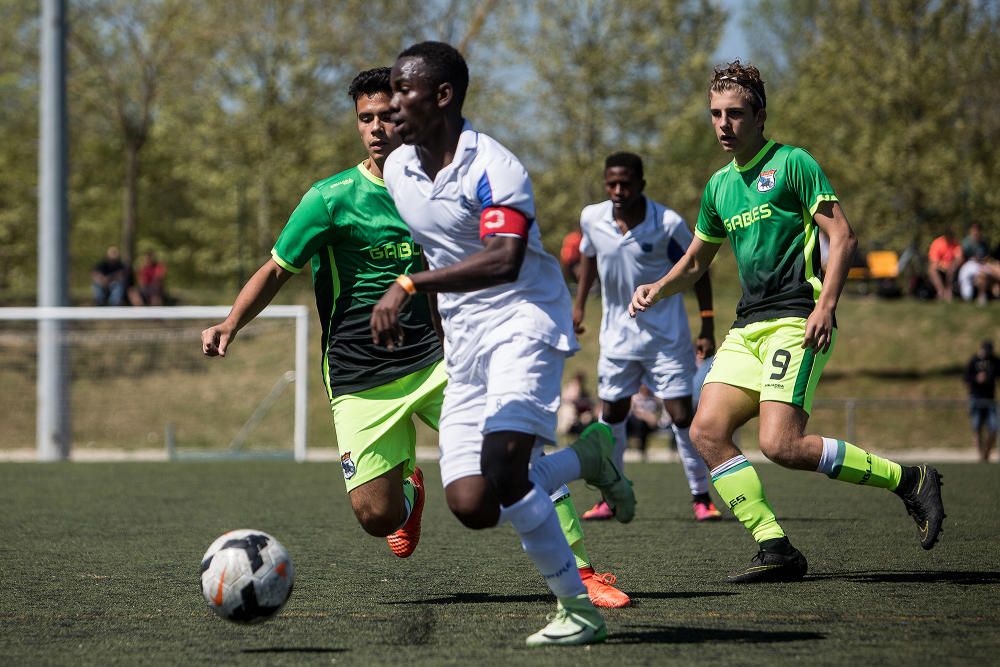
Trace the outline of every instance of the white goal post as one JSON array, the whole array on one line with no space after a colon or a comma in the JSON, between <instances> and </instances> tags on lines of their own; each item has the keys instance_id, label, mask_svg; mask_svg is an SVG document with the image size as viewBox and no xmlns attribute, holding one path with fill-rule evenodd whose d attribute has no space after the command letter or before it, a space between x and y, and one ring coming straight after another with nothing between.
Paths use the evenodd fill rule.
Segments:
<instances>
[{"instance_id":1,"label":"white goal post","mask_svg":"<svg viewBox=\"0 0 1000 667\"><path fill-rule=\"evenodd\" d=\"M230 313L231 306L179 306L175 307L14 307L0 308L0 321L35 321L39 323L74 321L149 320L190 320L221 321ZM295 385L293 444L295 461L305 461L307 451L307 401L309 309L303 305L272 305L265 308L255 319L280 318L295 319L294 381ZM58 393L50 391L43 382L41 366L39 367L37 389L37 410L40 414L37 445L39 461L53 459L49 443L44 442L41 415L45 412L52 413L46 406L52 401L64 400ZM69 457L68 446L63 456Z\"/></svg>"}]
</instances>

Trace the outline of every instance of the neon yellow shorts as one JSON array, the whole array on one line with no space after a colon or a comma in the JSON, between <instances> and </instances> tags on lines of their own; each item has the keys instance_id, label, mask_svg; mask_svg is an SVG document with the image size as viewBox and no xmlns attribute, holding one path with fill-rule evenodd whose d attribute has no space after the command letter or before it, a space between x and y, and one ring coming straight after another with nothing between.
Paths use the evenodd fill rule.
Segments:
<instances>
[{"instance_id":1,"label":"neon yellow shorts","mask_svg":"<svg viewBox=\"0 0 1000 667\"><path fill-rule=\"evenodd\" d=\"M758 322L730 331L716 353L716 357L704 383L724 383L758 392L760 401L777 401L796 405L810 414L816 387L823 369L833 350L838 332L833 330L831 346L826 353L801 348L805 333L806 318L787 317Z\"/></svg>"},{"instance_id":2,"label":"neon yellow shorts","mask_svg":"<svg viewBox=\"0 0 1000 667\"><path fill-rule=\"evenodd\" d=\"M340 456L348 492L404 463L403 478L413 474L415 458L416 430L412 419L415 415L434 429L438 429L447 378L442 360L430 366L383 385L355 393L336 397L331 403Z\"/></svg>"}]
</instances>

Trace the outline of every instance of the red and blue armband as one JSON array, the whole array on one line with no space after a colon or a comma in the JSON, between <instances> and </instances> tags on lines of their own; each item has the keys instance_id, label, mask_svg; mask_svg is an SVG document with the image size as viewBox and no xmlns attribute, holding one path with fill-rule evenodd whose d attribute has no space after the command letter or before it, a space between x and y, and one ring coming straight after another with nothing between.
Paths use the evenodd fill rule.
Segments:
<instances>
[{"instance_id":1,"label":"red and blue armband","mask_svg":"<svg viewBox=\"0 0 1000 667\"><path fill-rule=\"evenodd\" d=\"M482 209L480 224L480 239L493 235L500 235L515 236L526 240L531 222L522 212L512 208L499 206L494 206Z\"/></svg>"}]
</instances>

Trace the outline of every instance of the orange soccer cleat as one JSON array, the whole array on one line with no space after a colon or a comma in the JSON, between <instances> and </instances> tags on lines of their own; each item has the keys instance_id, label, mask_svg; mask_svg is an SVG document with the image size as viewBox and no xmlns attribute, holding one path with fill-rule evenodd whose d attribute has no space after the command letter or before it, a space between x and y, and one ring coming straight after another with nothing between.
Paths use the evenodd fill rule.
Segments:
<instances>
[{"instance_id":1,"label":"orange soccer cleat","mask_svg":"<svg viewBox=\"0 0 1000 667\"><path fill-rule=\"evenodd\" d=\"M409 516L403 525L393 533L387 536L387 542L393 553L400 558L407 558L414 552L420 539L422 510L424 505L424 489L422 471L416 467L409 479L415 490L414 504Z\"/></svg>"},{"instance_id":2,"label":"orange soccer cleat","mask_svg":"<svg viewBox=\"0 0 1000 667\"><path fill-rule=\"evenodd\" d=\"M593 568L589 567L579 568L579 572L586 588L591 601L596 607L613 608L622 608L630 605L630 599L628 595L615 587L616 575L609 573L596 573Z\"/></svg>"}]
</instances>

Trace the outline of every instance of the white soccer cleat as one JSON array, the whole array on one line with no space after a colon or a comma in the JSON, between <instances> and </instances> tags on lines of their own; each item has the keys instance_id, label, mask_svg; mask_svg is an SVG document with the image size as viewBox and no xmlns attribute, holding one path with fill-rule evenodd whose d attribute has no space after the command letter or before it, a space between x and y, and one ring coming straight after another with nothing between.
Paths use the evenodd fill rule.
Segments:
<instances>
[{"instance_id":1,"label":"white soccer cleat","mask_svg":"<svg viewBox=\"0 0 1000 667\"><path fill-rule=\"evenodd\" d=\"M586 593L573 598L559 598L557 611L549 616L549 623L541 630L526 639L527 646L551 646L591 644L605 642L607 635L607 629L603 618Z\"/></svg>"}]
</instances>

